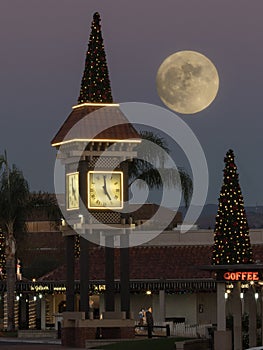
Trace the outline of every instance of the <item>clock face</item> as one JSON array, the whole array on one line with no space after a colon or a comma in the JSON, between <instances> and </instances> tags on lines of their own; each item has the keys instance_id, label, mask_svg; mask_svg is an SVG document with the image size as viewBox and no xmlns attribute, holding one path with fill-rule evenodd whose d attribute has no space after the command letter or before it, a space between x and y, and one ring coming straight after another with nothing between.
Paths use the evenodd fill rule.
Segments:
<instances>
[{"instance_id":1,"label":"clock face","mask_svg":"<svg viewBox=\"0 0 263 350\"><path fill-rule=\"evenodd\" d=\"M93 209L119 209L123 208L123 173L119 171L88 171L88 208Z\"/></svg>"},{"instance_id":2,"label":"clock face","mask_svg":"<svg viewBox=\"0 0 263 350\"><path fill-rule=\"evenodd\" d=\"M79 209L79 173L77 172L73 173L70 173L66 175L66 184L67 206L67 210L72 210Z\"/></svg>"}]
</instances>

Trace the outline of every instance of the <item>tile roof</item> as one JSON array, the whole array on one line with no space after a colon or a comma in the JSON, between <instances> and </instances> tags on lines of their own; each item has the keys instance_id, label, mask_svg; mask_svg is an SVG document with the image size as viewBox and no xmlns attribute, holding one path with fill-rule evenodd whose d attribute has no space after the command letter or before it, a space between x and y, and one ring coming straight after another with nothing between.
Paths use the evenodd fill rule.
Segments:
<instances>
[{"instance_id":1,"label":"tile roof","mask_svg":"<svg viewBox=\"0 0 263 350\"><path fill-rule=\"evenodd\" d=\"M56 266L59 266L65 262L65 244L64 239L59 231L53 231L51 232L25 232L23 235L23 239L22 243L23 249L18 250L18 256L21 261L22 269L22 274L27 277L33 273L34 277L39 276L39 268L44 274L44 271L48 271Z\"/></svg>"},{"instance_id":2,"label":"tile roof","mask_svg":"<svg viewBox=\"0 0 263 350\"><path fill-rule=\"evenodd\" d=\"M197 245L199 246L190 245L188 246L154 246L148 247L142 246L130 248L130 280L166 279L179 280L186 279L207 279L211 278L211 272L202 270L198 267L212 264L211 263L212 249L212 245ZM98 280L104 280L105 272L105 249L101 247L92 247L90 250L90 279L95 281ZM39 278L39 281L66 281L66 266L64 265ZM263 261L263 244L252 245L255 262ZM115 279L120 279L120 267L119 262L120 250L115 248ZM77 259L75 263L75 279L79 280L80 276L79 271L79 260Z\"/></svg>"},{"instance_id":3,"label":"tile roof","mask_svg":"<svg viewBox=\"0 0 263 350\"><path fill-rule=\"evenodd\" d=\"M153 279L176 279L199 278L210 278L210 272L206 271L202 271L197 268L200 265L206 265L210 264L212 250L212 246L171 246L167 247L161 246L143 247L130 247L130 279L138 279L142 280ZM90 248L90 280L104 280L105 272L105 249L101 247ZM65 281L66 277L66 266L63 265L40 278L39 281ZM115 249L115 278L120 279L120 268L119 263L120 253L120 249ZM79 260L77 259L75 263L75 279L79 281Z\"/></svg>"},{"instance_id":4,"label":"tile roof","mask_svg":"<svg viewBox=\"0 0 263 350\"><path fill-rule=\"evenodd\" d=\"M63 124L51 142L51 144L55 146L62 142L76 139L91 140L95 138L105 140L113 140L140 139L139 135L135 129L117 105L99 106L96 104L84 104L84 105L74 109Z\"/></svg>"}]
</instances>

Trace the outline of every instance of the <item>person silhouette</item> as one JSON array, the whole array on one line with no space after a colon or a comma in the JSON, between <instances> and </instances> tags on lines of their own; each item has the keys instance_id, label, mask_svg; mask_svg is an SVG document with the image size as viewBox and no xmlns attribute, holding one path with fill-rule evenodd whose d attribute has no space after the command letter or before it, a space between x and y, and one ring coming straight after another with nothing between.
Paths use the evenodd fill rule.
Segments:
<instances>
[{"instance_id":1,"label":"person silhouette","mask_svg":"<svg viewBox=\"0 0 263 350\"><path fill-rule=\"evenodd\" d=\"M148 338L152 338L153 329L154 327L154 323L152 314L152 310L151 307L149 307L146 312L146 319L148 334Z\"/></svg>"}]
</instances>

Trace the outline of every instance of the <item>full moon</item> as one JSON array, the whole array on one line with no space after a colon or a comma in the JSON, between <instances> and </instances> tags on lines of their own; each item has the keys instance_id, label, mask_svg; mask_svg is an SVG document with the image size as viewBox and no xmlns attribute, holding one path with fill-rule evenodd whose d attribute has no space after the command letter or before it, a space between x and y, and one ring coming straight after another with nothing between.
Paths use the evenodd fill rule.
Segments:
<instances>
[{"instance_id":1,"label":"full moon","mask_svg":"<svg viewBox=\"0 0 263 350\"><path fill-rule=\"evenodd\" d=\"M160 66L157 73L156 80L157 91L159 96L163 103L173 111L184 114L193 114L201 111L206 108L212 103L216 96L219 88L219 78L217 70L212 62L204 55L194 51L179 51L167 57Z\"/></svg>"}]
</instances>

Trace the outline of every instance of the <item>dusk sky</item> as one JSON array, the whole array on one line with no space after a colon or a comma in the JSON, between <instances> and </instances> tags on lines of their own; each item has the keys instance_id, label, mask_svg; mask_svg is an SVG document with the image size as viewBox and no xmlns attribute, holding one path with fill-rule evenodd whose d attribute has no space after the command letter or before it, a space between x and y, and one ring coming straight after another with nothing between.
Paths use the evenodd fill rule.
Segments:
<instances>
[{"instance_id":1,"label":"dusk sky","mask_svg":"<svg viewBox=\"0 0 263 350\"><path fill-rule=\"evenodd\" d=\"M234 0L230 1L192 0L133 1L119 0L104 1L72 0L9 0L0 2L0 41L1 45L0 66L0 97L1 105L0 154L7 150L10 163L15 163L23 172L30 185L31 190L53 191L53 171L56 152L50 145L51 140L71 111L71 107L77 102L93 14L97 10L101 16L102 31L109 70L114 102L145 102L166 108L157 94L155 81L158 68L166 57L180 50L195 50L207 56L216 66L220 80L219 92L215 100L207 109L192 115L178 115L191 127L203 148L209 168L209 190L207 203L217 203L223 176L224 156L229 148L234 149L245 205L263 205L263 186L262 182L263 164L262 154L263 138L262 104L263 98L263 19L263 0ZM182 165L179 158L177 166L186 166L182 156Z\"/></svg>"}]
</instances>

